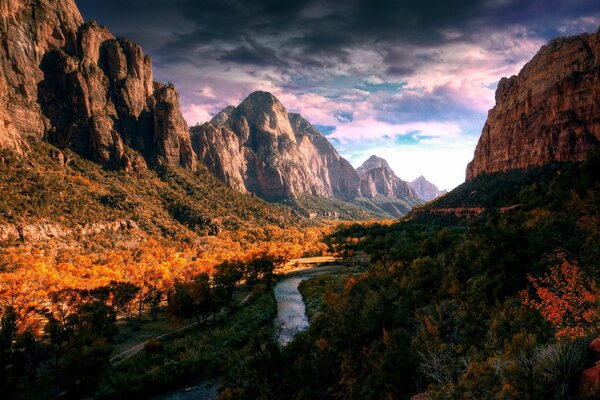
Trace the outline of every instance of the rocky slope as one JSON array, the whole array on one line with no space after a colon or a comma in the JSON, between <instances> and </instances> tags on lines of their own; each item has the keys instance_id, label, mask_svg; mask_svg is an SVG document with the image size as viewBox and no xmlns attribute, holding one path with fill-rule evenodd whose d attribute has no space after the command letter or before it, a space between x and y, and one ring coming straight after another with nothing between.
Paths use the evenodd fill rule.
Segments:
<instances>
[{"instance_id":1,"label":"rocky slope","mask_svg":"<svg viewBox=\"0 0 600 400\"><path fill-rule=\"evenodd\" d=\"M422 204L422 201L408 184L408 183L398 178L385 160L374 155L367 160L356 170L360 178L360 187L361 197L354 199L353 203L369 210L374 213L379 215L384 214L389 218L397 218L406 215L414 206Z\"/></svg>"},{"instance_id":2,"label":"rocky slope","mask_svg":"<svg viewBox=\"0 0 600 400\"><path fill-rule=\"evenodd\" d=\"M180 165L189 169L195 169L195 157L191 147L187 126L182 116L177 93L174 87L153 82L151 57L145 55L139 46L124 39L116 39L108 29L93 22L84 22L73 0L3 0L0 5L0 146L22 153L28 150L27 141L44 139L61 148L69 148L81 155L111 168L140 171L146 168L146 163Z\"/></svg>"},{"instance_id":3,"label":"rocky slope","mask_svg":"<svg viewBox=\"0 0 600 400\"><path fill-rule=\"evenodd\" d=\"M600 44L600 30L596 33L556 39L541 48L538 53L517 75L500 81L496 93L496 105L490 112L475 152L474 159L467 167L467 181L479 175L543 165L559 161L579 161L585 159L590 149L600 141Z\"/></svg>"},{"instance_id":4,"label":"rocky slope","mask_svg":"<svg viewBox=\"0 0 600 400\"><path fill-rule=\"evenodd\" d=\"M255 193L263 197L276 200L290 198L305 194L348 200L359 196L359 178L350 164L338 154L331 144L299 114L289 114L284 106L272 94L265 92L253 92L239 106L225 108L209 122L191 129L193 148L199 160L203 161L214 174L230 186L239 190Z\"/></svg>"},{"instance_id":5,"label":"rocky slope","mask_svg":"<svg viewBox=\"0 0 600 400\"><path fill-rule=\"evenodd\" d=\"M430 182L423 176L419 176L418 178L408 183L413 190L419 198L427 202L435 199L448 192L445 190L439 190L434 184Z\"/></svg>"},{"instance_id":6,"label":"rocky slope","mask_svg":"<svg viewBox=\"0 0 600 400\"><path fill-rule=\"evenodd\" d=\"M408 183L398 178L385 160L379 157L373 155L363 163L356 171L360 177L361 187L361 193L364 198L371 198L380 195L391 198L417 197L417 195Z\"/></svg>"}]
</instances>

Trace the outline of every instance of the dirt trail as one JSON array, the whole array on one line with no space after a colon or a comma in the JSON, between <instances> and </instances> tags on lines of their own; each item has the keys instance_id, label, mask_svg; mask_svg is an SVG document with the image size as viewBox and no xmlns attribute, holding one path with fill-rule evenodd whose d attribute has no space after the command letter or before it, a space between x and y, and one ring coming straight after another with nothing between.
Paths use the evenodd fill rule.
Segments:
<instances>
[{"instance_id":1,"label":"dirt trail","mask_svg":"<svg viewBox=\"0 0 600 400\"><path fill-rule=\"evenodd\" d=\"M123 351L117 354L110 359L112 366L115 366L120 364L137 354L144 349L145 343L149 340L155 339L157 340L165 338L186 330L192 327L197 326L198 322L194 322L185 326L172 330L158 336L148 339L141 343L134 345ZM238 303L240 306L245 304L250 298L252 294L250 293L243 299ZM218 315L221 316L225 312L222 310Z\"/></svg>"}]
</instances>

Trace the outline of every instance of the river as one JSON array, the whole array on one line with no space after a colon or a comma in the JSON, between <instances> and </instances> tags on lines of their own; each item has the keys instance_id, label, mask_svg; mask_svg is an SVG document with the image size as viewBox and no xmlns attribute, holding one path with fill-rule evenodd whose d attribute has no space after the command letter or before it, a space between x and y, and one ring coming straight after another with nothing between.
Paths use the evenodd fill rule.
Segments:
<instances>
[{"instance_id":1,"label":"river","mask_svg":"<svg viewBox=\"0 0 600 400\"><path fill-rule=\"evenodd\" d=\"M303 281L321 275L326 274L337 273L339 266L324 266L310 269L280 281L274 288L274 292L277 303L278 311L277 317L274 322L275 328L278 333L278 341L281 346L287 345L294 337L298 333L305 330L309 327L309 322L305 311L305 304L302 296L298 289L299 285Z\"/></svg>"},{"instance_id":2,"label":"river","mask_svg":"<svg viewBox=\"0 0 600 400\"><path fill-rule=\"evenodd\" d=\"M279 333L278 338L279 344L283 346L289 343L297 333L307 329L309 325L309 322L305 312L305 305L301 294L298 289L300 283L311 276L304 275L285 279L281 281L275 286L274 291L278 310L277 317L274 322L276 331Z\"/></svg>"},{"instance_id":3,"label":"river","mask_svg":"<svg viewBox=\"0 0 600 400\"><path fill-rule=\"evenodd\" d=\"M336 273L336 267L321 267L311 269L290 277L282 279L274 288L274 292L277 303L278 311L276 319L274 321L275 328L279 333L278 340L280 345L284 346L290 342L297 333L307 329L310 325L305 310L305 305L301 294L298 289L301 282L316 276L329 273ZM182 389L172 391L152 398L154 400L212 400L217 398L217 386L202 381L195 384L191 384Z\"/></svg>"}]
</instances>

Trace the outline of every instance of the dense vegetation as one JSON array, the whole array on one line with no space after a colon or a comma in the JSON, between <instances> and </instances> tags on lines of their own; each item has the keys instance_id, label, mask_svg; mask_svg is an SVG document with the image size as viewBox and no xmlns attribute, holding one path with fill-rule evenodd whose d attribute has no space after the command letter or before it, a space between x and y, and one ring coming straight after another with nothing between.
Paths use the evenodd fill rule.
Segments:
<instances>
[{"instance_id":1,"label":"dense vegetation","mask_svg":"<svg viewBox=\"0 0 600 400\"><path fill-rule=\"evenodd\" d=\"M479 178L462 186L457 193L475 193L461 202L454 194L427 207L485 207L484 213L464 219L423 212L393 225L346 225L329 238L331 247L347 256L359 251L368 252L373 264L367 273L347 278L340 292L338 283L319 278L326 295L304 290L309 303L322 309L314 316L310 329L301 334L279 355L270 358L281 363L265 381L261 398L282 398L408 399L412 395L426 391L429 399L567 399L586 394L576 390L582 369L594 366L595 356L586 346L599 331L598 294L600 234L600 156L595 152L587 162L546 167L540 170L520 171Z\"/></svg>"},{"instance_id":2,"label":"dense vegetation","mask_svg":"<svg viewBox=\"0 0 600 400\"><path fill-rule=\"evenodd\" d=\"M179 168L162 167L135 175L120 171L106 170L68 150L61 150L44 143L31 143L32 149L26 156L17 156L4 149L0 154L0 223L30 223L49 221L67 226L84 225L89 223L129 219L135 220L143 230L154 235L195 239L198 235L213 234L224 229L237 229L269 223L283 227L302 224L302 219L293 216L289 209L281 206L269 204L254 196L242 194L228 188L201 165L195 174Z\"/></svg>"},{"instance_id":3,"label":"dense vegetation","mask_svg":"<svg viewBox=\"0 0 600 400\"><path fill-rule=\"evenodd\" d=\"M199 378L219 381L221 399L405 399L425 391L429 399L551 399L586 398L577 386L581 371L598 361L586 345L600 332L598 273L600 241L600 152L593 153L588 161L478 177L439 200L422 207L400 222L345 224L333 232L327 227L290 227L297 219L289 212L248 195L222 197L217 180L166 168L148 172L142 179L119 172L105 171L75 156L66 164L57 159L54 148L39 144L37 161L21 161L4 152L0 164L3 223L51 221L67 226L106 219L133 218L143 228L134 234L92 235L73 242L18 243L0 250L0 388L2 396L12 396L34 384L68 390L72 396L137 397ZM372 262L367 272L318 277L301 285L312 325L285 348L278 347L271 322L277 309L270 289L274 267L301 255L318 255L328 251L346 258L366 254ZM169 341L148 341L143 352L111 369L110 364L118 320L140 318L144 314L155 320L168 315L172 321L195 320L201 329ZM239 308L231 298L240 282L256 288L250 304ZM326 204L323 213L335 211L335 205Z\"/></svg>"},{"instance_id":4,"label":"dense vegetation","mask_svg":"<svg viewBox=\"0 0 600 400\"><path fill-rule=\"evenodd\" d=\"M129 271L139 277L130 281L116 280L100 285L108 277L96 278L91 268L87 271L91 276L69 281L70 287L60 280L53 282L50 276L42 277L36 265L19 275L9 272L0 275L0 394L9 398L20 393L26 387L34 388L38 383L38 371L43 370L42 388L56 387L66 389L72 398L94 394L100 377L108 370L113 349L113 340L118 331L116 319L140 319L145 308L155 321L164 308L174 323L194 317L200 330L197 335L165 345L153 340L146 343L146 353L106 376L107 383L99 389L102 397L112 398L134 394L140 395L192 378L206 377L213 378L224 371L222 352L240 350L249 338L268 324L270 334L275 310L270 290L275 264L283 261L267 255L245 261L226 261L214 266L211 271L198 273L199 267L193 264L181 269L185 264L179 259L179 268L154 257L161 255L159 246L151 242L151 249L140 250L142 259ZM234 313L233 318L227 318L225 327L207 328L209 320L214 326L223 314L239 306L233 299L234 290L241 283L254 288L254 295L250 306Z\"/></svg>"},{"instance_id":5,"label":"dense vegetation","mask_svg":"<svg viewBox=\"0 0 600 400\"><path fill-rule=\"evenodd\" d=\"M217 381L231 370L242 372L240 364L252 356L251 351L254 344L273 340L274 332L272 328L272 322L276 315L276 305L272 292L258 286L250 303L239 309L221 323L193 334L163 342L155 340L146 344L146 350L110 371L99 386L97 394L99 398L115 399L140 398L192 381L200 379ZM251 371L246 371L245 380L252 380Z\"/></svg>"}]
</instances>

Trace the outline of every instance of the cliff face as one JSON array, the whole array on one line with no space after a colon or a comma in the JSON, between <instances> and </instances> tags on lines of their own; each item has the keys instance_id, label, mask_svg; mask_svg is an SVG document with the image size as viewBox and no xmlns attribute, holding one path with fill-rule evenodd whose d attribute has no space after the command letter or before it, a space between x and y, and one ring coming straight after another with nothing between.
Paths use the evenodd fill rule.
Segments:
<instances>
[{"instance_id":1,"label":"cliff face","mask_svg":"<svg viewBox=\"0 0 600 400\"><path fill-rule=\"evenodd\" d=\"M418 178L411 182L409 182L409 185L414 191L419 198L427 202L437 198L448 192L445 190L439 190L434 184L430 182L423 176L419 176Z\"/></svg>"},{"instance_id":2,"label":"cliff face","mask_svg":"<svg viewBox=\"0 0 600 400\"><path fill-rule=\"evenodd\" d=\"M572 37L555 39L541 49L531 61L525 65L518 75L500 80L496 93L496 105L490 112L475 152L474 159L467 167L467 181L478 175L542 165L558 161L579 161L585 159L589 151L600 139L600 31L595 34L585 34Z\"/></svg>"},{"instance_id":3,"label":"cliff face","mask_svg":"<svg viewBox=\"0 0 600 400\"><path fill-rule=\"evenodd\" d=\"M0 146L22 152L27 148L27 141L44 139L62 148L69 148L86 157L109 167L136 170L145 168L146 162L176 164L194 170L195 161L186 124L182 117L177 93L174 88L153 82L151 58L145 55L139 46L124 39L116 39L107 29L92 22L85 24L73 0L3 0L0 6Z\"/></svg>"},{"instance_id":4,"label":"cliff face","mask_svg":"<svg viewBox=\"0 0 600 400\"><path fill-rule=\"evenodd\" d=\"M356 170L360 177L361 187L361 195L366 198L372 198L379 195L391 198L418 197L408 183L397 177L394 172L389 166L386 160L373 155Z\"/></svg>"},{"instance_id":5,"label":"cliff face","mask_svg":"<svg viewBox=\"0 0 600 400\"><path fill-rule=\"evenodd\" d=\"M238 107L229 107L219 113L209 122L191 129L193 147L199 159L203 161L214 174L230 186L242 191L252 192L264 197L274 199L290 198L302 194L307 194L344 199L351 199L359 195L359 178L350 164L338 154L330 143L304 119L299 114L288 114L284 106L271 93L261 92L251 93Z\"/></svg>"}]
</instances>

